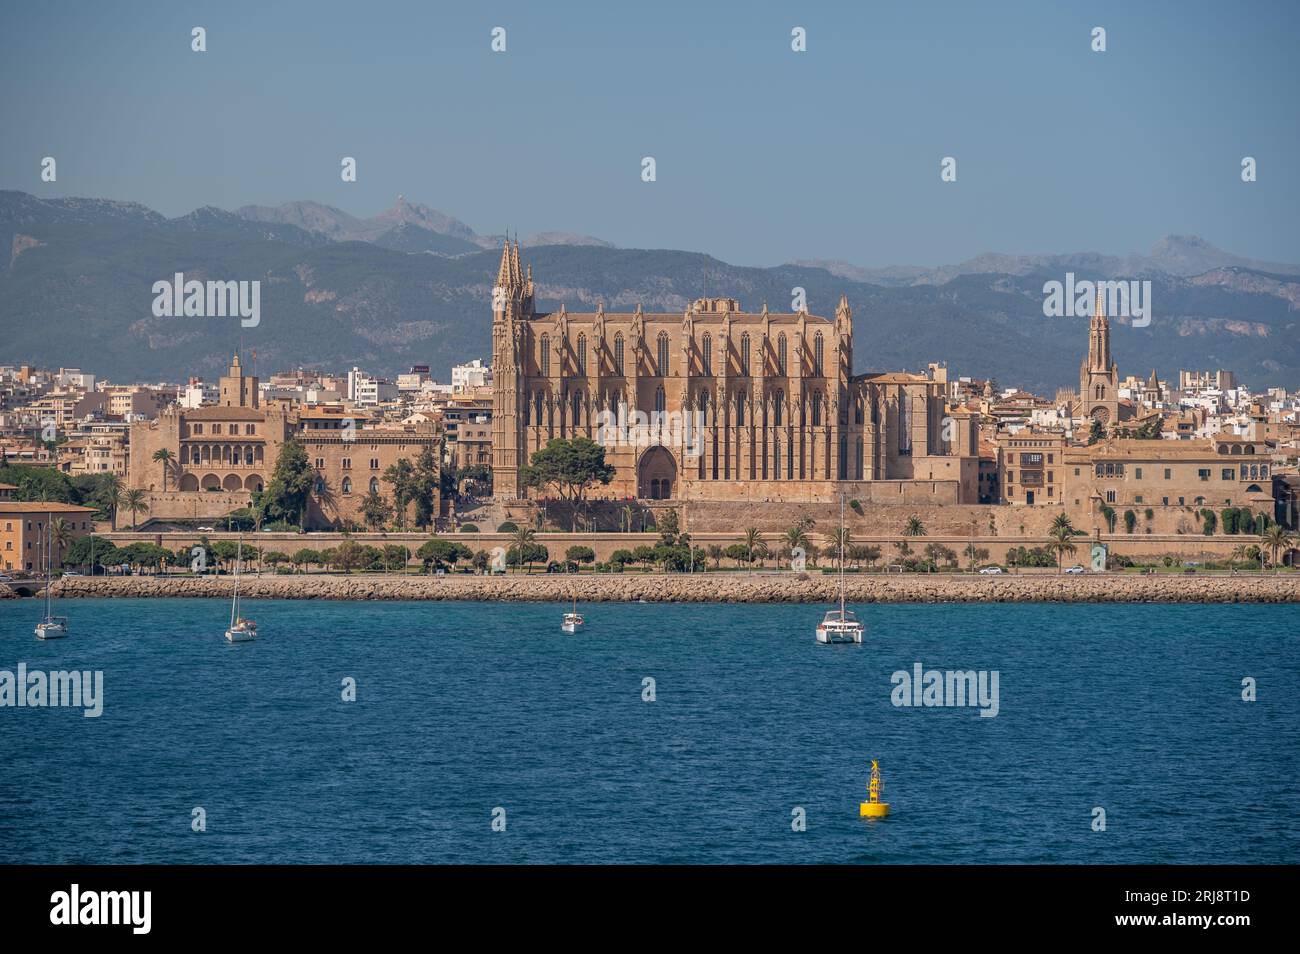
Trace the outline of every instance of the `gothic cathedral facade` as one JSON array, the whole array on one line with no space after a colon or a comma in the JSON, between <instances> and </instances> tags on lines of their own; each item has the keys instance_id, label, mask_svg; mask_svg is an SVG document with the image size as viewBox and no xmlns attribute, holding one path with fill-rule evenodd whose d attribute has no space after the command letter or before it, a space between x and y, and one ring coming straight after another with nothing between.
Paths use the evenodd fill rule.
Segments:
<instances>
[{"instance_id":1,"label":"gothic cathedral facade","mask_svg":"<svg viewBox=\"0 0 1300 954\"><path fill-rule=\"evenodd\" d=\"M745 312L734 298L699 298L679 313L605 312L536 311L532 268L521 268L518 244L505 243L493 295L493 462L495 494L502 499L528 496L524 472L532 454L555 438L587 437L602 444L617 473L612 485L596 488L595 497L690 500L831 501L843 492L857 498L928 499L933 502L973 502L978 500L977 420L972 413L946 407L946 370L932 366L927 373L853 374L853 314L842 296L832 319L807 313Z\"/></svg>"}]
</instances>

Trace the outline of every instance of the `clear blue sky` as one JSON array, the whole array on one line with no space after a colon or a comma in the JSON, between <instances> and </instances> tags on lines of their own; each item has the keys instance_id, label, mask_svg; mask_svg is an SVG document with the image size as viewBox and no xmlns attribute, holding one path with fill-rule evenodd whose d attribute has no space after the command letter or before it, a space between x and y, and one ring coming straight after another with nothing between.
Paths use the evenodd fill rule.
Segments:
<instances>
[{"instance_id":1,"label":"clear blue sky","mask_svg":"<svg viewBox=\"0 0 1300 954\"><path fill-rule=\"evenodd\" d=\"M623 246L697 249L738 264L769 265L797 258L834 258L868 265L952 262L982 252L1139 251L1167 233L1192 233L1236 253L1274 261L1300 262L1299 2L716 3L410 2L168 2L7 3L0 12L0 186L44 196L79 195L137 200L172 217L207 204L225 207L311 198L365 216L391 205L398 192L459 217L480 232L560 230L593 234ZM1238 171L1246 154L1259 160L1259 182L1245 186ZM48 154L58 159L58 183L41 183L38 162ZM344 155L358 158L359 182L343 184L338 165ZM958 159L958 182L939 182L940 158ZM190 28L208 30L208 53L190 52ZM808 30L808 53L789 50L794 25ZM640 159L657 158L658 182L641 182ZM490 52L490 30L507 29L508 52ZM1089 50L1093 26L1106 27L1108 52Z\"/></svg>"}]
</instances>

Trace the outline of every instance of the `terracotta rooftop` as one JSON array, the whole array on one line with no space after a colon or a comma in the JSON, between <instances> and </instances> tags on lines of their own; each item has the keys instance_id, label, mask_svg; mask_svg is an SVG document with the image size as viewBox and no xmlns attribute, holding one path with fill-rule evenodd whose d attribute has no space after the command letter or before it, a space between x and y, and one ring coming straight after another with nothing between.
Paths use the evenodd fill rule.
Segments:
<instances>
[{"instance_id":1,"label":"terracotta rooftop","mask_svg":"<svg viewBox=\"0 0 1300 954\"><path fill-rule=\"evenodd\" d=\"M96 508L86 507L56 502L34 502L0 501L0 514L27 513L55 513L94 513Z\"/></svg>"}]
</instances>

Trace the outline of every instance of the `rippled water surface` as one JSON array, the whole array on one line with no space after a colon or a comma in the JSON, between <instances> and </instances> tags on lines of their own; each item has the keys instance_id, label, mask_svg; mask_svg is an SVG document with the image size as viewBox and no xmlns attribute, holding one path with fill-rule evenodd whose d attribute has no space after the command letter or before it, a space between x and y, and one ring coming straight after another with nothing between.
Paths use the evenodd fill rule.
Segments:
<instances>
[{"instance_id":1,"label":"rippled water surface","mask_svg":"<svg viewBox=\"0 0 1300 954\"><path fill-rule=\"evenodd\" d=\"M31 633L41 607L26 600L0 602L0 670L103 670L105 711L96 719L68 709L0 708L0 862L1300 862L1300 694L1296 654L1300 610L1293 606L997 605L863 607L870 632L866 646L818 647L811 636L822 606L586 605L588 629L574 638L560 634L561 605L262 601L246 605L263 633L255 644L228 646L222 638L229 604L211 600L67 600L72 637L42 644ZM904 708L891 705L891 673L927 668L999 671L999 715L981 719L976 708ZM892 817L869 823L857 818L871 758L880 759ZM1258 681L1258 702L1241 701L1243 677ZM190 830L195 806L206 810L207 832ZM341 701L344 678L356 679L357 701ZM1106 831L1092 831L1095 806L1106 810ZM796 807L806 812L807 831L791 830ZM491 830L497 807L505 809L506 831ZM654 679L655 702L642 701L645 678Z\"/></svg>"}]
</instances>

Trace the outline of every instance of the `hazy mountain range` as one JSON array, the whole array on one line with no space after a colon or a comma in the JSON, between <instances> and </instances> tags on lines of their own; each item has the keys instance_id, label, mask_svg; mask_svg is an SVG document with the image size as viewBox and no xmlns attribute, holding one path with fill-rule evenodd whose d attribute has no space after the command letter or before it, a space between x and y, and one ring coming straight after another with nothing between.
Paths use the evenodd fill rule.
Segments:
<instances>
[{"instance_id":1,"label":"hazy mountain range","mask_svg":"<svg viewBox=\"0 0 1300 954\"><path fill-rule=\"evenodd\" d=\"M115 380L174 380L218 373L235 348L255 349L260 372L304 366L340 370L355 366L390 375L425 362L444 380L452 363L490 353L490 292L499 259L500 236L481 235L455 217L400 197L391 209L364 219L312 201L225 211L209 206L171 220L137 203L92 199L43 200L25 193L0 191L0 363L77 366ZM1252 386L1300 385L1300 266L1243 259L1189 236L1168 236L1144 255L1074 254L983 255L953 266L866 268L840 262L800 262L765 268L734 266L692 251L621 249L591 237L543 233L524 239L524 258L532 263L542 307L631 309L639 300L647 310L677 312L705 292L737 297L747 309L789 310L792 287L804 287L811 312L830 316L841 292L854 307L856 371L919 368L931 360L947 361L952 373L991 377L1046 393L1075 382L1087 341L1087 319L1043 317L1043 283L1073 271L1078 279L1150 279L1154 320L1144 329L1113 321L1113 347L1122 374L1174 376L1179 368L1227 367ZM231 318L159 318L152 316L152 285L180 271L189 279L260 280L261 324L244 330Z\"/></svg>"}]
</instances>

